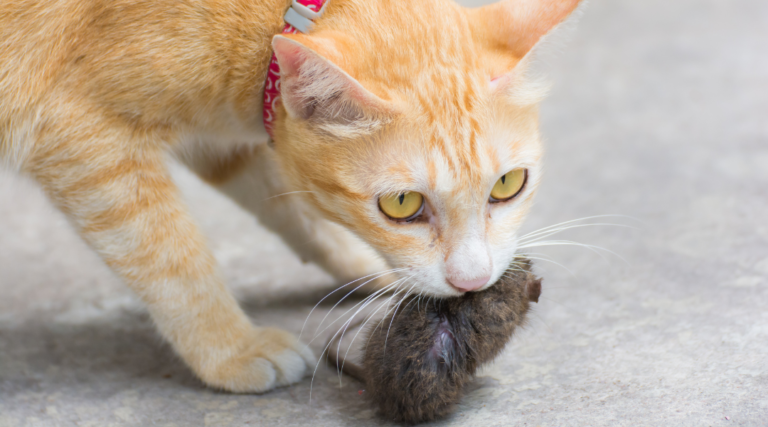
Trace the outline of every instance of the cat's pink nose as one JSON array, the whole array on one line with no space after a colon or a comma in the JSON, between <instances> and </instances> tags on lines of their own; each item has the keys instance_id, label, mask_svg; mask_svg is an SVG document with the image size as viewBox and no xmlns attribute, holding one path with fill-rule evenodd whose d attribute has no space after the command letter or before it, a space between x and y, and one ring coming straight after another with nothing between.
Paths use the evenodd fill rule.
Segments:
<instances>
[{"instance_id":1,"label":"cat's pink nose","mask_svg":"<svg viewBox=\"0 0 768 427\"><path fill-rule=\"evenodd\" d=\"M490 275L482 277L468 280L454 279L448 279L449 283L454 287L461 291L465 292L469 292L480 288L487 284L490 279Z\"/></svg>"}]
</instances>

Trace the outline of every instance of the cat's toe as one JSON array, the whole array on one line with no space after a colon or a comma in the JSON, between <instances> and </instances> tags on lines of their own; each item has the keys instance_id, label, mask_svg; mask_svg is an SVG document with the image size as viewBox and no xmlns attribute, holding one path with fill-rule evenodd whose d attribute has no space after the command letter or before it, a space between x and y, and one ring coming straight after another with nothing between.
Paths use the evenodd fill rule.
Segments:
<instances>
[{"instance_id":1,"label":"cat's toe","mask_svg":"<svg viewBox=\"0 0 768 427\"><path fill-rule=\"evenodd\" d=\"M286 351L269 356L268 360L272 363L276 370L276 385L280 386L292 384L301 380L304 376L307 370L308 363L302 355L291 349L284 350Z\"/></svg>"},{"instance_id":2,"label":"cat's toe","mask_svg":"<svg viewBox=\"0 0 768 427\"><path fill-rule=\"evenodd\" d=\"M259 393L269 391L277 386L277 373L272 362L263 358L254 358L244 368L239 376L233 378L225 385L217 387L233 392L245 393L252 392Z\"/></svg>"},{"instance_id":3,"label":"cat's toe","mask_svg":"<svg viewBox=\"0 0 768 427\"><path fill-rule=\"evenodd\" d=\"M236 393L260 393L268 391L276 387L288 385L299 382L313 365L315 361L312 351L292 334L283 330L272 328L255 328L250 343L244 346L239 354L222 363L215 370L199 374L202 380L210 386Z\"/></svg>"}]
</instances>

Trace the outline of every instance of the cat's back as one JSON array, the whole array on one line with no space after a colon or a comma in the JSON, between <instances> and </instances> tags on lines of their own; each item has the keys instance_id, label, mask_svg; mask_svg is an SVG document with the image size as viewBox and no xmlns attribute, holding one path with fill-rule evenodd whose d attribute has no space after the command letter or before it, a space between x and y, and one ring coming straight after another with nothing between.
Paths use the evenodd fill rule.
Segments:
<instances>
[{"instance_id":1,"label":"cat's back","mask_svg":"<svg viewBox=\"0 0 768 427\"><path fill-rule=\"evenodd\" d=\"M270 37L280 25L281 13L287 0L245 1L241 0L194 1L186 0L2 0L0 4L0 134L4 122L34 110L38 114L53 103L78 102L109 110L117 115L130 115L156 121L174 117L182 120L200 114L198 106L218 105L234 91L231 86L233 73L268 62Z\"/></svg>"},{"instance_id":2,"label":"cat's back","mask_svg":"<svg viewBox=\"0 0 768 427\"><path fill-rule=\"evenodd\" d=\"M163 73L173 74L176 80L184 80L186 73L180 67L179 57L194 52L191 59L197 59L209 49L203 45L209 39L199 34L205 26L202 22L196 22L190 2L98 0L94 1L72 0L53 1L47 0L5 0L0 3L0 56L4 59L0 65L0 97L4 109L30 107L47 95L75 92L97 102L126 102L119 96L127 92L149 96L153 92L167 91L168 81L162 82ZM188 27L182 39L178 26Z\"/></svg>"},{"instance_id":3,"label":"cat's back","mask_svg":"<svg viewBox=\"0 0 768 427\"><path fill-rule=\"evenodd\" d=\"M4 58L0 63L0 117L10 115L12 111L32 102L36 99L47 89L57 73L56 65L71 47L69 41L75 29L75 24L81 12L76 1L16 0L0 1L0 58Z\"/></svg>"}]
</instances>

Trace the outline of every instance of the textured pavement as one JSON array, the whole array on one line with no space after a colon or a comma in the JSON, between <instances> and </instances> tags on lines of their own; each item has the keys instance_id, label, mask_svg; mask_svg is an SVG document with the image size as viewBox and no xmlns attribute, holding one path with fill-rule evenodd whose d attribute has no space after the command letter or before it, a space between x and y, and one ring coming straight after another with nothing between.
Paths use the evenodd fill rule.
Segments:
<instances>
[{"instance_id":1,"label":"textured pavement","mask_svg":"<svg viewBox=\"0 0 768 427\"><path fill-rule=\"evenodd\" d=\"M684 425L689 426L768 425L768 2L760 0L592 0L575 30L548 63L554 90L542 108L542 129L547 142L546 177L525 231L570 220L605 214L623 215L589 220L632 227L598 226L573 229L553 237L598 246L616 254L580 246L546 246L534 251L559 263L537 262L544 279L543 295L526 330L521 332L498 360L483 371L453 418L434 424L444 426L548 425ZM160 340L140 303L84 245L33 184L21 178L0 175L0 426L203 426L258 425L383 426L359 395L359 384L345 379L340 388L337 375L321 363L310 395L310 380L260 396L223 394L204 388ZM314 266L304 266L245 213L180 169L176 176L206 232L231 286L256 323L299 331L312 306L332 283ZM324 305L308 321L313 326L329 311ZM325 335L311 344L319 354Z\"/></svg>"}]
</instances>

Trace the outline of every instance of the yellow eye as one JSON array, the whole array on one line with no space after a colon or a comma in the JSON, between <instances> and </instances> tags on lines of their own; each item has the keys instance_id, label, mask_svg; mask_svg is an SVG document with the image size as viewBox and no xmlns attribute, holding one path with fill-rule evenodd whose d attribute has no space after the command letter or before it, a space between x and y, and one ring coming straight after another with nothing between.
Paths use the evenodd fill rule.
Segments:
<instances>
[{"instance_id":1,"label":"yellow eye","mask_svg":"<svg viewBox=\"0 0 768 427\"><path fill-rule=\"evenodd\" d=\"M501 177L494 186L491 192L491 202L497 202L509 200L518 194L522 189L526 182L527 176L527 171L524 169L514 169Z\"/></svg>"},{"instance_id":2,"label":"yellow eye","mask_svg":"<svg viewBox=\"0 0 768 427\"><path fill-rule=\"evenodd\" d=\"M379 206L382 212L389 217L396 220L407 220L416 216L421 212L423 205L423 196L415 192L405 192L396 195L384 196L379 199Z\"/></svg>"}]
</instances>

